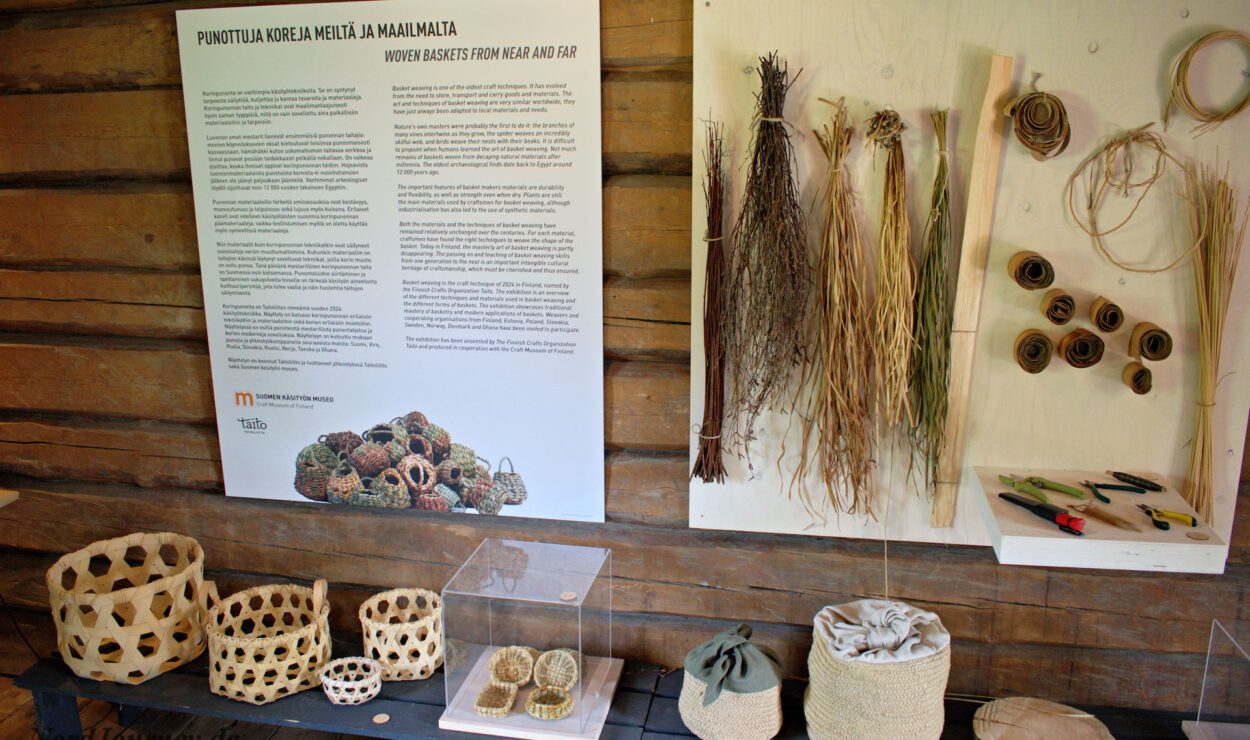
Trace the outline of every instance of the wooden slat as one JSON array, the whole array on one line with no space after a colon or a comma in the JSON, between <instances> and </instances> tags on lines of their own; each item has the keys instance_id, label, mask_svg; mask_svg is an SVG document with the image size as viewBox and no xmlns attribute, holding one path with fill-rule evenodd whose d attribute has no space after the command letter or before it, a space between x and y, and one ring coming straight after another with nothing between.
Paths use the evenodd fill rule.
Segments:
<instances>
[{"instance_id":1,"label":"wooden slat","mask_svg":"<svg viewBox=\"0 0 1250 740\"><path fill-rule=\"evenodd\" d=\"M177 184L101 189L24 189L0 191L0 265L33 267L50 266L120 267L165 270L185 270L198 267L194 210L189 185ZM604 188L604 268L607 275L641 278L683 276L690 271L690 177L678 176L623 175L610 178Z\"/></svg>"},{"instance_id":2,"label":"wooden slat","mask_svg":"<svg viewBox=\"0 0 1250 740\"><path fill-rule=\"evenodd\" d=\"M0 29L0 91L52 91L83 88L174 86L181 84L175 17L175 10L240 4L233 1L160 3L138 7L27 15ZM692 10L689 3L676 0L648 0L644 2L606 2L601 17L601 54L603 67L614 70L688 72L692 55Z\"/></svg>"},{"instance_id":3,"label":"wooden slat","mask_svg":"<svg viewBox=\"0 0 1250 740\"><path fill-rule=\"evenodd\" d=\"M182 95L179 90L149 89L124 91L0 96L0 150L0 181L99 178L143 178L163 180L186 180L190 175ZM691 83L686 80L641 80L609 77L602 85L604 166L609 173L648 171L681 174L690 172Z\"/></svg>"},{"instance_id":4,"label":"wooden slat","mask_svg":"<svg viewBox=\"0 0 1250 740\"><path fill-rule=\"evenodd\" d=\"M5 362L0 364L0 409L209 424L214 422L208 355L181 349L124 348L75 343L67 344L18 343L0 343ZM688 415L688 368L658 363L609 362L605 376L607 446L613 449L686 449L685 419Z\"/></svg>"},{"instance_id":5,"label":"wooden slat","mask_svg":"<svg viewBox=\"0 0 1250 740\"><path fill-rule=\"evenodd\" d=\"M610 452L606 457L606 508L608 521L649 525L659 527L686 528L688 521L688 454L653 454L634 452Z\"/></svg>"}]
</instances>

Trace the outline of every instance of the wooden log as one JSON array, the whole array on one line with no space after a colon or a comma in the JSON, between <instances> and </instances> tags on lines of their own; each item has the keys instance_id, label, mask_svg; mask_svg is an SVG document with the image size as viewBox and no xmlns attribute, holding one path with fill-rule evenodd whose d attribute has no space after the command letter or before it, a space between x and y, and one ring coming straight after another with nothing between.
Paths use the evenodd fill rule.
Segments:
<instances>
[{"instance_id":1,"label":"wooden log","mask_svg":"<svg viewBox=\"0 0 1250 740\"><path fill-rule=\"evenodd\" d=\"M238 3L218 1L161 3L135 7L24 15L0 29L0 91L43 91L174 86L181 84L175 17L175 10L233 5ZM604 69L652 72L689 72L692 52L692 7L676 0L649 0L645 2L608 2L601 13L601 56Z\"/></svg>"},{"instance_id":2,"label":"wooden log","mask_svg":"<svg viewBox=\"0 0 1250 740\"><path fill-rule=\"evenodd\" d=\"M631 452L609 452L606 459L606 508L608 521L684 529L688 523L688 476L689 458L687 454L663 454Z\"/></svg>"},{"instance_id":3,"label":"wooden log","mask_svg":"<svg viewBox=\"0 0 1250 740\"><path fill-rule=\"evenodd\" d=\"M185 184L149 184L95 189L0 189L0 256L0 266L40 267L45 266L115 267L176 271L198 268L194 211L190 188ZM678 176L624 175L609 178L604 188L604 268L606 275L640 278L685 276L690 271L690 177Z\"/></svg>"},{"instance_id":4,"label":"wooden log","mask_svg":"<svg viewBox=\"0 0 1250 740\"><path fill-rule=\"evenodd\" d=\"M6 362L0 365L0 409L131 419L144 419L209 425L215 421L207 354L172 343L135 343L140 340L117 340L108 346L87 342L41 343L10 342L0 344ZM607 447L614 449L686 449L685 419L688 415L688 368L679 365L611 361L606 367L605 382Z\"/></svg>"},{"instance_id":5,"label":"wooden log","mask_svg":"<svg viewBox=\"0 0 1250 740\"><path fill-rule=\"evenodd\" d=\"M189 179L189 163L182 95L178 90L148 89L116 91L0 96L0 119L7 122L0 130L0 183L116 178L183 180ZM607 173L650 172L689 174L690 164L691 83L687 80L640 80L611 74L602 87L604 169Z\"/></svg>"}]
</instances>

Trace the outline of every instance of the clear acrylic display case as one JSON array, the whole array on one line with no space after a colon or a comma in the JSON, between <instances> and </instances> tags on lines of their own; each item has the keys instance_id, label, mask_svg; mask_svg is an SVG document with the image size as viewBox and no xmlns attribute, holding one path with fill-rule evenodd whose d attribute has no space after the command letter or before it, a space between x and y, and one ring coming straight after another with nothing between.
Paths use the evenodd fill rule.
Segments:
<instances>
[{"instance_id":1,"label":"clear acrylic display case","mask_svg":"<svg viewBox=\"0 0 1250 740\"><path fill-rule=\"evenodd\" d=\"M622 660L612 658L612 586L610 549L497 539L485 539L442 590L445 651L446 709L439 722L442 728L502 736L528 738L598 738L622 669ZM489 660L496 650L512 645L530 647L542 652L562 648L576 651L579 665L578 680L570 691L573 702L571 714L560 720L537 720L525 712L525 700L536 687L533 680L522 686L506 718L483 717L474 710L475 699L490 681Z\"/></svg>"},{"instance_id":2,"label":"clear acrylic display case","mask_svg":"<svg viewBox=\"0 0 1250 740\"><path fill-rule=\"evenodd\" d=\"M1250 740L1250 688L1250 628L1250 620L1213 620L1196 719L1182 722L1183 733L1191 740Z\"/></svg>"}]
</instances>

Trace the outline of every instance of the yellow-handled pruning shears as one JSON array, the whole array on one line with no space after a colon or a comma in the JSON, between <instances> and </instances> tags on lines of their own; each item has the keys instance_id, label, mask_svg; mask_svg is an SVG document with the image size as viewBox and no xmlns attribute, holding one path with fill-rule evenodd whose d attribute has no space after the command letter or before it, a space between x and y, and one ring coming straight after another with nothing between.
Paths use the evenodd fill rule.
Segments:
<instances>
[{"instance_id":1,"label":"yellow-handled pruning shears","mask_svg":"<svg viewBox=\"0 0 1250 740\"><path fill-rule=\"evenodd\" d=\"M1173 519L1193 527L1197 527L1197 522L1196 518L1188 514L1166 510L1144 504L1138 504L1138 507L1150 517L1154 526L1162 530L1166 530L1170 529L1170 523L1165 519Z\"/></svg>"}]
</instances>

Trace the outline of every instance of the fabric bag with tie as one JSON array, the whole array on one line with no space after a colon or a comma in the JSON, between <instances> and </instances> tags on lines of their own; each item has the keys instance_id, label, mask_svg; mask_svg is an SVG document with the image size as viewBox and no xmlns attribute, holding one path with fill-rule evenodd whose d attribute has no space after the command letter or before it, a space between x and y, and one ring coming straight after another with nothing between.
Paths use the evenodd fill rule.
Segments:
<instances>
[{"instance_id":1,"label":"fabric bag with tie","mask_svg":"<svg viewBox=\"0 0 1250 740\"><path fill-rule=\"evenodd\" d=\"M749 642L752 631L748 625L742 624L735 629L723 632L690 651L684 661L684 678L679 704L680 717L691 732L704 740L765 740L779 733L782 722L780 698L780 660L772 649Z\"/></svg>"}]
</instances>

